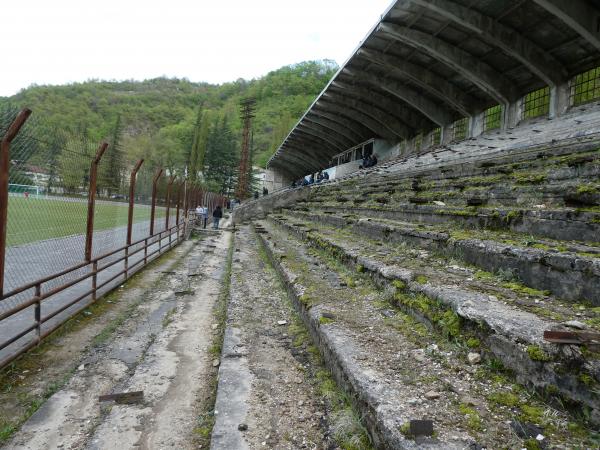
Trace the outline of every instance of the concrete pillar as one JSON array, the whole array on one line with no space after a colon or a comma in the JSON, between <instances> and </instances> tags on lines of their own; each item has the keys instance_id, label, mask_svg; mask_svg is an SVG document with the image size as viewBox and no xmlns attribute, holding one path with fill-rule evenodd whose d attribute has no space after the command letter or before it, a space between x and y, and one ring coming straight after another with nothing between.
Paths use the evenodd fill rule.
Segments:
<instances>
[{"instance_id":1,"label":"concrete pillar","mask_svg":"<svg viewBox=\"0 0 600 450\"><path fill-rule=\"evenodd\" d=\"M469 117L469 132L467 133L467 137L476 137L480 135L484 132L485 111L482 112Z\"/></svg>"},{"instance_id":2,"label":"concrete pillar","mask_svg":"<svg viewBox=\"0 0 600 450\"><path fill-rule=\"evenodd\" d=\"M452 141L453 137L453 133L452 124L447 124L442 127L441 136L441 144L444 145L448 144Z\"/></svg>"},{"instance_id":3,"label":"concrete pillar","mask_svg":"<svg viewBox=\"0 0 600 450\"><path fill-rule=\"evenodd\" d=\"M549 118L553 118L558 117L562 115L567 111L570 106L570 85L569 81L564 83L550 88L550 97L549 114Z\"/></svg>"},{"instance_id":4,"label":"concrete pillar","mask_svg":"<svg viewBox=\"0 0 600 450\"><path fill-rule=\"evenodd\" d=\"M523 104L522 99L518 99L518 100L514 102L504 106L504 115L502 128L503 130L510 129L516 127L522 118L522 112Z\"/></svg>"}]
</instances>

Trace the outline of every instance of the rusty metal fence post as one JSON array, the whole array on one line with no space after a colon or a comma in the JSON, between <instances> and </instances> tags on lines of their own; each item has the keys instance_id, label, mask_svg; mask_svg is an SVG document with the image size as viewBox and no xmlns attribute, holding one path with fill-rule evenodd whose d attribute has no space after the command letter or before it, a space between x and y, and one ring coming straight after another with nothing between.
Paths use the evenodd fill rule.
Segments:
<instances>
[{"instance_id":1,"label":"rusty metal fence post","mask_svg":"<svg viewBox=\"0 0 600 450\"><path fill-rule=\"evenodd\" d=\"M131 173L130 178L129 201L128 219L127 238L127 246L131 245L132 239L133 213L134 211L134 203L135 191L136 177L139 170L145 159L140 159L135 166Z\"/></svg>"},{"instance_id":2,"label":"rusty metal fence post","mask_svg":"<svg viewBox=\"0 0 600 450\"><path fill-rule=\"evenodd\" d=\"M134 205L135 189L136 179L137 173L144 161L144 159L140 159L136 164L131 173L130 177L129 198L128 217L127 232L125 254L124 268L125 274L124 273L125 279L128 279L129 257L129 247L132 241L132 233L133 221Z\"/></svg>"},{"instance_id":3,"label":"rusty metal fence post","mask_svg":"<svg viewBox=\"0 0 600 450\"><path fill-rule=\"evenodd\" d=\"M34 312L34 320L36 324L36 336L38 346L41 341L41 328L42 324L41 305L41 283L37 283L35 286L35 298L36 300Z\"/></svg>"},{"instance_id":4,"label":"rusty metal fence post","mask_svg":"<svg viewBox=\"0 0 600 450\"><path fill-rule=\"evenodd\" d=\"M165 226L165 230L164 230L167 235L169 248L171 244L171 233L169 230L169 218L170 212L171 194L172 186L175 180L175 176L171 176L167 184L166 199L166 207ZM161 242L162 245L162 239Z\"/></svg>"},{"instance_id":5,"label":"rusty metal fence post","mask_svg":"<svg viewBox=\"0 0 600 450\"><path fill-rule=\"evenodd\" d=\"M165 226L165 230L168 231L169 229L169 218L170 210L171 194L172 186L174 182L175 178L175 176L171 176L169 180L167 185L166 200L166 209Z\"/></svg>"},{"instance_id":6,"label":"rusty metal fence post","mask_svg":"<svg viewBox=\"0 0 600 450\"><path fill-rule=\"evenodd\" d=\"M104 153L108 147L108 143L101 143L98 149L95 157L90 166L88 201L88 203L86 237L85 248L85 261L90 262L92 258L92 248L93 236L94 218L95 200L97 184L97 173L98 165Z\"/></svg>"},{"instance_id":7,"label":"rusty metal fence post","mask_svg":"<svg viewBox=\"0 0 600 450\"><path fill-rule=\"evenodd\" d=\"M180 183L179 183L177 191L176 210L176 221L177 241L179 241L180 237L180 210L182 195L182 191L185 185L185 181Z\"/></svg>"},{"instance_id":8,"label":"rusty metal fence post","mask_svg":"<svg viewBox=\"0 0 600 450\"><path fill-rule=\"evenodd\" d=\"M23 109L11 124L3 138L0 145L0 299L4 293L4 274L8 221L8 200L9 178L10 154L10 145L30 115L32 111L28 109Z\"/></svg>"},{"instance_id":9,"label":"rusty metal fence post","mask_svg":"<svg viewBox=\"0 0 600 450\"><path fill-rule=\"evenodd\" d=\"M158 168L153 179L152 193L151 208L150 231L150 236L153 236L154 232L155 208L156 206L157 184L159 179L163 172L163 168Z\"/></svg>"}]
</instances>

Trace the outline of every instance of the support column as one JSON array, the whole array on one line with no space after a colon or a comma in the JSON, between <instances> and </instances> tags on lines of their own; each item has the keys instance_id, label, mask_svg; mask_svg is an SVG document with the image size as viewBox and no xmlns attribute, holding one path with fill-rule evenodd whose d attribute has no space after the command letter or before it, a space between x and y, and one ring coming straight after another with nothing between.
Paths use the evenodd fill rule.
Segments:
<instances>
[{"instance_id":1,"label":"support column","mask_svg":"<svg viewBox=\"0 0 600 450\"><path fill-rule=\"evenodd\" d=\"M522 99L519 99L514 102L504 106L504 116L502 130L510 129L516 127L522 118Z\"/></svg>"},{"instance_id":2,"label":"support column","mask_svg":"<svg viewBox=\"0 0 600 450\"><path fill-rule=\"evenodd\" d=\"M566 82L550 88L550 99L549 118L553 118L558 117L566 113L570 106L570 82Z\"/></svg>"},{"instance_id":3,"label":"support column","mask_svg":"<svg viewBox=\"0 0 600 450\"><path fill-rule=\"evenodd\" d=\"M469 117L469 130L467 136L470 137L476 137L480 135L484 132L485 111L478 114L473 115Z\"/></svg>"}]
</instances>

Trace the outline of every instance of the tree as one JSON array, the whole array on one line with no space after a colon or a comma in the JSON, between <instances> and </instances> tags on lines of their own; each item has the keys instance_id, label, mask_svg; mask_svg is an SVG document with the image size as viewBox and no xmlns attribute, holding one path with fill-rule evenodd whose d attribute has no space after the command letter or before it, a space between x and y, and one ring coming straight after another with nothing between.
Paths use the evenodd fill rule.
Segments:
<instances>
[{"instance_id":1,"label":"tree","mask_svg":"<svg viewBox=\"0 0 600 450\"><path fill-rule=\"evenodd\" d=\"M117 114L113 129L109 141L109 146L104 155L99 166L98 187L99 191L104 190L108 196L121 190L125 168L125 161L122 140L123 127L122 126L121 115Z\"/></svg>"},{"instance_id":2,"label":"tree","mask_svg":"<svg viewBox=\"0 0 600 450\"><path fill-rule=\"evenodd\" d=\"M237 150L236 141L232 134L227 117L226 115L221 119L217 117L214 122L209 133L207 141L207 149L205 161L204 176L209 189L225 194L231 193L235 183L237 166L239 161L239 156Z\"/></svg>"},{"instance_id":3,"label":"tree","mask_svg":"<svg viewBox=\"0 0 600 450\"><path fill-rule=\"evenodd\" d=\"M203 113L202 105L199 105L196 120L193 131L193 138L192 143L188 157L186 161L186 165L191 181L194 182L200 180L203 171L209 127L209 123L207 114Z\"/></svg>"}]
</instances>

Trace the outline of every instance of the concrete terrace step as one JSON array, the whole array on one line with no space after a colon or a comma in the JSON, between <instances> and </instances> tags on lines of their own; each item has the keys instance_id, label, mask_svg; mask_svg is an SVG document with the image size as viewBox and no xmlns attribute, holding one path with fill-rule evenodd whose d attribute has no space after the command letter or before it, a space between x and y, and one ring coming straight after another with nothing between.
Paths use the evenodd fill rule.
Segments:
<instances>
[{"instance_id":1,"label":"concrete terrace step","mask_svg":"<svg viewBox=\"0 0 600 450\"><path fill-rule=\"evenodd\" d=\"M548 291L542 291L528 287L515 279L513 271L509 273L503 272L493 273L484 271L457 258L453 258L442 252L435 249L430 250L387 239L383 241L373 236L361 235L354 232L352 228L341 225L331 225L322 220L310 220L305 216L292 212L280 215L274 215L270 218L298 228L310 233L315 233L350 246L350 248L371 257L380 257L385 263L400 265L429 278L460 286L479 292L491 294L526 311L535 313L557 321L584 320L588 322L590 327L600 330L600 323L595 323L600 311L585 305L572 302L566 302L554 296Z\"/></svg>"},{"instance_id":2,"label":"concrete terrace step","mask_svg":"<svg viewBox=\"0 0 600 450\"><path fill-rule=\"evenodd\" d=\"M220 360L218 390L215 408L215 422L211 442L211 449L218 450L272 448L293 450L299 448L330 448L336 445L329 428L331 413L327 404L323 402L314 379L317 370L311 362L306 346L294 346L295 337L290 331L296 319L285 292L281 287L275 273L269 270L262 261L256 236L245 225L236 233L232 263L230 297L222 352Z\"/></svg>"},{"instance_id":3,"label":"concrete terrace step","mask_svg":"<svg viewBox=\"0 0 600 450\"><path fill-rule=\"evenodd\" d=\"M511 448L523 448L525 442L510 430L517 420L528 421L527 412L535 411L553 419L534 419L544 429L543 434L552 446L565 447L592 445L585 441L590 435L577 437L564 427L556 433L554 418L568 421L565 414L541 403L501 374L491 372L489 366L469 364L466 360L468 348L448 340L438 333L432 333L390 304L389 289L378 289L367 274L348 269L324 252L310 250L293 235L268 221L260 222L268 234L260 235L296 304L336 377L345 386L358 405L379 448L449 448L496 448L501 444ZM432 419L437 438L424 442L416 442L406 435L408 421L414 419ZM476 309L465 304L463 308Z\"/></svg>"},{"instance_id":4,"label":"concrete terrace step","mask_svg":"<svg viewBox=\"0 0 600 450\"><path fill-rule=\"evenodd\" d=\"M491 272L510 271L528 286L542 290L548 290L558 297L572 301L584 301L600 307L600 247L571 244L572 248L578 250L580 254L565 250L569 244L561 241L531 244L534 248L518 244L532 240L524 236L504 236L499 233L455 230L438 228L380 219L359 219L354 217L294 212L300 217L310 222L319 221L334 226L347 228L355 233L378 240L389 242L403 242L411 245L439 251Z\"/></svg>"},{"instance_id":5,"label":"concrete terrace step","mask_svg":"<svg viewBox=\"0 0 600 450\"><path fill-rule=\"evenodd\" d=\"M485 344L488 355L499 360L514 372L520 383L542 391L555 388L561 397L590 408L594 422L600 423L600 396L597 389L600 379L600 362L596 355L584 356L578 347L570 346L557 346L543 341L543 330L564 328L557 322L544 318L498 300L497 296L472 290L459 283L445 282L441 272L426 272L428 276L423 277L423 271L416 271L393 262L388 263L383 255L372 254L372 249L367 247L360 239L350 240L322 232L284 220L272 217L271 220L310 244L333 254L350 267L368 273L383 286L393 286L397 282L396 290L398 303L404 310L434 327L446 327L445 322L449 318L444 311L450 311L456 315L461 323ZM582 373L587 374L593 382L588 385L582 380L588 380Z\"/></svg>"},{"instance_id":6,"label":"concrete terrace step","mask_svg":"<svg viewBox=\"0 0 600 450\"><path fill-rule=\"evenodd\" d=\"M307 201L298 203L290 208L294 210L340 214L352 214L365 217L434 224L453 224L472 229L508 230L552 239L571 240L594 243L600 241L600 210L596 212L562 208L563 209L520 209L512 207L502 208L460 208L438 205L422 205L406 204L390 206L382 205L367 207L350 203L320 203Z\"/></svg>"}]
</instances>

